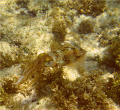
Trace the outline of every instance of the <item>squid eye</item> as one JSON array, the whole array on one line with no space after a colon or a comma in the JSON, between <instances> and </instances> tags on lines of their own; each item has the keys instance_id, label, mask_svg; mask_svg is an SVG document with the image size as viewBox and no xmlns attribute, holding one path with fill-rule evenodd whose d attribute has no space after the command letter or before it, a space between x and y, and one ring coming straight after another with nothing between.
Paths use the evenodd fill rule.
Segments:
<instances>
[{"instance_id":1,"label":"squid eye","mask_svg":"<svg viewBox=\"0 0 120 110\"><path fill-rule=\"evenodd\" d=\"M44 62L45 66L52 66L53 64L53 60L51 56L47 56L45 60L45 64Z\"/></svg>"},{"instance_id":2,"label":"squid eye","mask_svg":"<svg viewBox=\"0 0 120 110\"><path fill-rule=\"evenodd\" d=\"M53 61L52 60L50 61L45 62L45 66L52 66L53 65Z\"/></svg>"}]
</instances>

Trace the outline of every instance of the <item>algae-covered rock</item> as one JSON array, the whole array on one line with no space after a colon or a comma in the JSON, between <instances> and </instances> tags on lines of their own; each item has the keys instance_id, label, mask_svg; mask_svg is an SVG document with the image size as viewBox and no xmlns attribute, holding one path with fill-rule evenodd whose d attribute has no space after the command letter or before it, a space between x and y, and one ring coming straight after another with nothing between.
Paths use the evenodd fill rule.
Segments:
<instances>
[{"instance_id":1,"label":"algae-covered rock","mask_svg":"<svg viewBox=\"0 0 120 110\"><path fill-rule=\"evenodd\" d=\"M0 42L0 69L2 69L2 68L11 66L11 65L20 62L18 61L17 48L14 46L10 46L8 42Z\"/></svg>"},{"instance_id":2,"label":"algae-covered rock","mask_svg":"<svg viewBox=\"0 0 120 110\"><path fill-rule=\"evenodd\" d=\"M87 19L89 20L84 20L80 23L78 28L78 32L82 34L90 33L94 32L94 24L95 23L91 22L91 20Z\"/></svg>"},{"instance_id":3,"label":"algae-covered rock","mask_svg":"<svg viewBox=\"0 0 120 110\"><path fill-rule=\"evenodd\" d=\"M76 33L81 34L88 34L96 32L95 31L96 25L96 21L91 17L90 16L88 17L84 15L79 15L81 16L76 17L74 22L73 29Z\"/></svg>"},{"instance_id":4,"label":"algae-covered rock","mask_svg":"<svg viewBox=\"0 0 120 110\"><path fill-rule=\"evenodd\" d=\"M112 41L112 43L109 47L109 51L112 57L113 58L116 65L117 66L120 68L120 37L115 37Z\"/></svg>"},{"instance_id":5,"label":"algae-covered rock","mask_svg":"<svg viewBox=\"0 0 120 110\"><path fill-rule=\"evenodd\" d=\"M99 39L100 44L98 45L101 47L105 47L111 45L112 41L112 39L116 37L117 36L119 36L119 29L115 28L117 29L113 29L107 30L106 28L106 30L101 32L101 35Z\"/></svg>"},{"instance_id":6,"label":"algae-covered rock","mask_svg":"<svg viewBox=\"0 0 120 110\"><path fill-rule=\"evenodd\" d=\"M53 103L55 103L57 108L58 106L59 108L60 109L64 109L69 110L75 109L73 110L86 109L84 110L89 109L108 109L107 105L108 106L109 105L107 101L107 95L106 97L104 90L103 92L104 86L104 81L100 80L100 75L104 73L101 72L96 70L97 71L91 71L93 72L88 75L83 75L72 82L65 80L61 78L60 77L55 79L51 84L50 87L53 93L51 96ZM95 81L96 83L96 84L94 83ZM106 105L103 104L106 103Z\"/></svg>"},{"instance_id":7,"label":"algae-covered rock","mask_svg":"<svg viewBox=\"0 0 120 110\"><path fill-rule=\"evenodd\" d=\"M53 25L52 30L52 32L54 35L55 40L59 42L63 42L65 39L65 35L67 34L65 29L66 27L64 23L65 22L59 21L56 20Z\"/></svg>"},{"instance_id":8,"label":"algae-covered rock","mask_svg":"<svg viewBox=\"0 0 120 110\"><path fill-rule=\"evenodd\" d=\"M110 79L109 83L107 85L106 93L108 97L109 97L115 102L118 104L120 104L120 72L115 72L113 73L114 77L113 79Z\"/></svg>"},{"instance_id":9,"label":"algae-covered rock","mask_svg":"<svg viewBox=\"0 0 120 110\"><path fill-rule=\"evenodd\" d=\"M0 86L1 84L0 89L0 105L2 105L7 104L8 100L13 96L11 95L16 93L18 89L13 85L13 82L17 79L13 76L8 76L10 77L5 77L1 80L0 78ZM12 100L11 99L11 101L12 101Z\"/></svg>"},{"instance_id":10,"label":"algae-covered rock","mask_svg":"<svg viewBox=\"0 0 120 110\"><path fill-rule=\"evenodd\" d=\"M94 16L96 16L105 11L106 7L106 0L73 0L70 2L68 2L69 7L72 9L76 9L77 10L79 14L84 14Z\"/></svg>"},{"instance_id":11,"label":"algae-covered rock","mask_svg":"<svg viewBox=\"0 0 120 110\"><path fill-rule=\"evenodd\" d=\"M111 44L107 47L109 48L105 50L105 54L101 60L100 60L99 64L105 64L109 67L112 67L118 69L116 68L120 68L120 37L118 36L114 37L111 41Z\"/></svg>"},{"instance_id":12,"label":"algae-covered rock","mask_svg":"<svg viewBox=\"0 0 120 110\"><path fill-rule=\"evenodd\" d=\"M106 29L111 29L115 27L119 27L119 23L120 17L119 19L120 13L118 10L120 9L116 7L117 8L115 8L111 10L107 10L109 11L105 12L98 16L98 19L99 23L98 23L100 28L103 30Z\"/></svg>"}]
</instances>

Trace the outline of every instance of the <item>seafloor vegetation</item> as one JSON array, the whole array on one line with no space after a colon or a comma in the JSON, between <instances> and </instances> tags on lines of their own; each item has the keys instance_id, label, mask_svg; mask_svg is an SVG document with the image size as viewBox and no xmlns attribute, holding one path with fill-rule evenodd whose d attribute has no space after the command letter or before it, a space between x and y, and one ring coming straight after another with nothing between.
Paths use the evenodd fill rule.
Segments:
<instances>
[{"instance_id":1,"label":"seafloor vegetation","mask_svg":"<svg viewBox=\"0 0 120 110\"><path fill-rule=\"evenodd\" d=\"M120 10L120 4L119 0L48 0L2 0L0 3L0 25L1 23L0 32L0 110L68 110L120 110L120 100ZM51 55L58 55L56 59L58 60L54 59L54 65L52 65L52 61L50 56L46 57L41 55ZM79 54L81 49L87 51L86 54ZM77 59L77 65L75 64L73 59ZM23 80L19 80L23 78L20 76L24 76L26 78ZM87 57L86 60L83 57L81 57L85 55ZM60 56L64 56L62 60ZM75 68L71 68L73 64ZM79 57L82 59L78 61ZM25 69L28 72L24 72Z\"/></svg>"}]
</instances>

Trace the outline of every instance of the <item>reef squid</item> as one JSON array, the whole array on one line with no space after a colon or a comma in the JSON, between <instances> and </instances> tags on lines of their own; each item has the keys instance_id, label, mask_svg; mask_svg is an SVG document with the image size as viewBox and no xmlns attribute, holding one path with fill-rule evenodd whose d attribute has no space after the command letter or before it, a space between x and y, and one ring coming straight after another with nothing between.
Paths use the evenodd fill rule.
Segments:
<instances>
[{"instance_id":1,"label":"reef squid","mask_svg":"<svg viewBox=\"0 0 120 110\"><path fill-rule=\"evenodd\" d=\"M61 49L55 51L51 51L46 53L42 53L38 55L36 59L31 62L27 68L26 67L22 74L22 75L15 84L16 86L20 86L19 85L24 83L29 79L36 73L37 75L34 77L38 77L40 73L44 72L45 67L53 67L51 68L55 67L59 68L63 66L69 65L76 66L80 64L83 60L85 56L86 52L85 50L77 46L70 44L66 44L62 46ZM33 80L34 80L34 78L32 79ZM34 82L36 81L34 81L32 81Z\"/></svg>"}]
</instances>

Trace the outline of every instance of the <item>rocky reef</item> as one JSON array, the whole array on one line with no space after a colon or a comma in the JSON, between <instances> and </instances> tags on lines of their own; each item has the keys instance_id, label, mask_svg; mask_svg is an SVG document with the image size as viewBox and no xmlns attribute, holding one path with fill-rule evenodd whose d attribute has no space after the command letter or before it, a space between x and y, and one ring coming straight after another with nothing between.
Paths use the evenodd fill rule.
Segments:
<instances>
[{"instance_id":1,"label":"rocky reef","mask_svg":"<svg viewBox=\"0 0 120 110\"><path fill-rule=\"evenodd\" d=\"M120 17L120 4L119 0L72 0L43 0L45 1L37 0L2 0L0 3L1 7L0 20L1 27L0 28L0 110L61 110L119 110L120 108L120 64ZM26 80L22 79L24 75L25 79Z\"/></svg>"}]
</instances>

